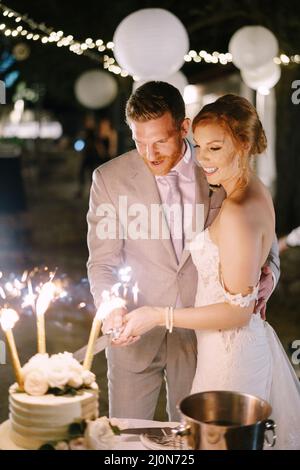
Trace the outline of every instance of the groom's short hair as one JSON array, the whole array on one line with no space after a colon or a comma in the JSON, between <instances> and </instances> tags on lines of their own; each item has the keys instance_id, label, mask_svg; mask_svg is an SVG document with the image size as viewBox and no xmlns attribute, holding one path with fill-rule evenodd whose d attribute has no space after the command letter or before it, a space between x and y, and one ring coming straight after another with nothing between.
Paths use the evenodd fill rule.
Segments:
<instances>
[{"instance_id":1,"label":"groom's short hair","mask_svg":"<svg viewBox=\"0 0 300 470\"><path fill-rule=\"evenodd\" d=\"M167 112L170 112L175 124L178 129L185 117L185 104L182 96L178 89L170 84L162 81L150 81L139 87L136 90L130 97L127 102L126 109L126 120L129 126L131 121L144 122L161 117L163 115Z\"/></svg>"}]
</instances>

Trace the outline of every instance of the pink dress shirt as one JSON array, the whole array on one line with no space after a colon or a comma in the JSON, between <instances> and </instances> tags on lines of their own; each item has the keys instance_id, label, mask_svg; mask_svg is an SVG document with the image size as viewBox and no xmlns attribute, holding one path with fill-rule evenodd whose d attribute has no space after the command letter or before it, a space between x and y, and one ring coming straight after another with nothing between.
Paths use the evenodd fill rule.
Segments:
<instances>
[{"instance_id":1,"label":"pink dress shirt","mask_svg":"<svg viewBox=\"0 0 300 470\"><path fill-rule=\"evenodd\" d=\"M195 163L193 162L191 145L188 140L185 140L185 144L186 148L184 154L182 158L172 170L173 171L177 171L179 175L179 187L181 192L182 198L182 204L190 204L194 207L196 202L195 169ZM166 202L169 186L164 176L155 176L162 204ZM184 227L188 227L191 221L186 219L191 215L184 213Z\"/></svg>"}]
</instances>

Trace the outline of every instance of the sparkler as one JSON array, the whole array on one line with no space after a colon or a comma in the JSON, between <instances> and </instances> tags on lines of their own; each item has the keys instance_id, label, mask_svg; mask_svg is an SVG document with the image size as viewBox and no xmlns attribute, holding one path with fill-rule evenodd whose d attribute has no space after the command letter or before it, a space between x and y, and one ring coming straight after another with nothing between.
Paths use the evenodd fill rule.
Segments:
<instances>
[{"instance_id":1,"label":"sparkler","mask_svg":"<svg viewBox=\"0 0 300 470\"><path fill-rule=\"evenodd\" d=\"M89 370L91 369L94 353L95 344L98 337L100 333L101 327L103 321L111 311L117 308L124 308L126 304L125 300L117 296L112 292L116 292L116 285L112 287L111 292L108 291L103 291L102 296L103 300L98 309L93 321L90 334L83 366L85 369Z\"/></svg>"}]
</instances>

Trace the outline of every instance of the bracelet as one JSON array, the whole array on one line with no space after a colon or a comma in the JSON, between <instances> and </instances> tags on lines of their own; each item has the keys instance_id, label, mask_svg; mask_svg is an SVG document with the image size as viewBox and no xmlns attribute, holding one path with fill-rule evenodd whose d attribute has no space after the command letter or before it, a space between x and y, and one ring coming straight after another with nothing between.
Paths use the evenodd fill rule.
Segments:
<instances>
[{"instance_id":1,"label":"bracelet","mask_svg":"<svg viewBox=\"0 0 300 470\"><path fill-rule=\"evenodd\" d=\"M169 307L166 307L165 310L165 325L167 330L169 331L170 327L169 318Z\"/></svg>"},{"instance_id":2,"label":"bracelet","mask_svg":"<svg viewBox=\"0 0 300 470\"><path fill-rule=\"evenodd\" d=\"M173 329L174 319L174 309L171 305L169 308L169 333L172 333Z\"/></svg>"},{"instance_id":3,"label":"bracelet","mask_svg":"<svg viewBox=\"0 0 300 470\"><path fill-rule=\"evenodd\" d=\"M166 329L170 332L168 333L172 333L173 329L174 321L174 308L171 306L165 308L165 323Z\"/></svg>"}]
</instances>

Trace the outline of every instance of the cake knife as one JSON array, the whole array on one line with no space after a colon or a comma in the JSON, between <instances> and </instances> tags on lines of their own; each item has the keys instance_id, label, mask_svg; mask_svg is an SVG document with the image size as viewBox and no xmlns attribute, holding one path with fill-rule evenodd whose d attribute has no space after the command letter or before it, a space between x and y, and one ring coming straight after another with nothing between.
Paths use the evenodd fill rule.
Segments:
<instances>
[{"instance_id":1,"label":"cake knife","mask_svg":"<svg viewBox=\"0 0 300 470\"><path fill-rule=\"evenodd\" d=\"M121 332L121 328L115 328L107 331L107 333L102 335L101 337L96 340L93 355L95 355L99 353L105 349L106 347L110 345L111 341L111 340L119 338ZM87 349L87 345L85 345L85 346L81 348L73 353L73 357L79 362L83 362L84 360Z\"/></svg>"},{"instance_id":2,"label":"cake knife","mask_svg":"<svg viewBox=\"0 0 300 470\"><path fill-rule=\"evenodd\" d=\"M163 426L165 427L160 426L158 427L142 427L132 428L120 429L120 434L130 434L134 435L147 434L151 436L161 437L166 436L164 437L168 436L170 437L175 435L172 433L172 429L174 429L174 426Z\"/></svg>"},{"instance_id":3,"label":"cake knife","mask_svg":"<svg viewBox=\"0 0 300 470\"><path fill-rule=\"evenodd\" d=\"M110 343L111 339L111 335L109 334L105 334L96 340L93 354L95 355L99 353L105 349ZM83 362L84 360L87 349L87 345L86 345L73 353L73 357L79 362Z\"/></svg>"}]
</instances>

